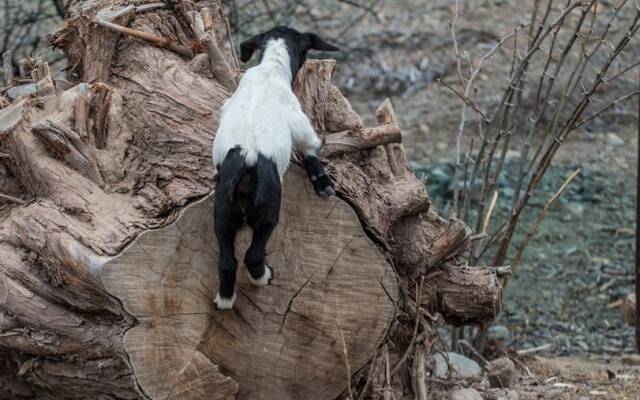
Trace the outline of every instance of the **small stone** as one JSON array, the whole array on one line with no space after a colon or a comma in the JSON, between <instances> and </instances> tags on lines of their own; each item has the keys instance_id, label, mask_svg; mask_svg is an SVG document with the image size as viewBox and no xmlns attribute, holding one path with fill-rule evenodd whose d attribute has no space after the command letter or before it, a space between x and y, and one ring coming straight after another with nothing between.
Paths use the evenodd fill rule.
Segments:
<instances>
[{"instance_id":1,"label":"small stone","mask_svg":"<svg viewBox=\"0 0 640 400\"><path fill-rule=\"evenodd\" d=\"M448 145L444 142L442 141L438 141L436 144L436 148L437 150L442 152L447 150L448 149Z\"/></svg>"},{"instance_id":2,"label":"small stone","mask_svg":"<svg viewBox=\"0 0 640 400\"><path fill-rule=\"evenodd\" d=\"M495 390L494 394L496 400L518 400L518 394L515 390L505 389L493 389Z\"/></svg>"},{"instance_id":3,"label":"small stone","mask_svg":"<svg viewBox=\"0 0 640 400\"><path fill-rule=\"evenodd\" d=\"M606 136L606 144L610 146L615 147L623 146L625 145L625 141L616 134L614 133L608 133Z\"/></svg>"},{"instance_id":4,"label":"small stone","mask_svg":"<svg viewBox=\"0 0 640 400\"><path fill-rule=\"evenodd\" d=\"M519 159L521 156L521 152L516 150L508 150L506 154L506 158L509 159L516 158L514 159Z\"/></svg>"},{"instance_id":5,"label":"small stone","mask_svg":"<svg viewBox=\"0 0 640 400\"><path fill-rule=\"evenodd\" d=\"M621 363L624 365L629 366L640 366L640 355L633 354L629 354L627 355L623 355L621 359Z\"/></svg>"},{"instance_id":6,"label":"small stone","mask_svg":"<svg viewBox=\"0 0 640 400\"><path fill-rule=\"evenodd\" d=\"M448 394L448 400L483 400L483 399L479 392L472 388L466 388L464 389L457 389L451 390Z\"/></svg>"},{"instance_id":7,"label":"small stone","mask_svg":"<svg viewBox=\"0 0 640 400\"><path fill-rule=\"evenodd\" d=\"M572 214L577 217L579 217L583 215L584 211L584 207L585 206L580 203L576 202L572 202L568 204L567 203L567 207L571 214Z\"/></svg>"},{"instance_id":8,"label":"small stone","mask_svg":"<svg viewBox=\"0 0 640 400\"><path fill-rule=\"evenodd\" d=\"M426 124L420 124L418 128L421 134L425 136L429 136L431 132L431 131L430 127Z\"/></svg>"},{"instance_id":9,"label":"small stone","mask_svg":"<svg viewBox=\"0 0 640 400\"><path fill-rule=\"evenodd\" d=\"M507 342L511 339L511 335L509 330L506 326L502 325L493 325L488 331L488 335L493 338L494 338L502 342Z\"/></svg>"},{"instance_id":10,"label":"small stone","mask_svg":"<svg viewBox=\"0 0 640 400\"><path fill-rule=\"evenodd\" d=\"M22 97L34 94L37 92L37 86L35 83L25 84L26 85L15 86L8 89L6 93L10 99L16 100Z\"/></svg>"},{"instance_id":11,"label":"small stone","mask_svg":"<svg viewBox=\"0 0 640 400\"><path fill-rule=\"evenodd\" d=\"M508 357L502 357L490 362L486 367L488 379L491 387L510 388L515 384L516 378L516 369L514 364Z\"/></svg>"},{"instance_id":12,"label":"small stone","mask_svg":"<svg viewBox=\"0 0 640 400\"><path fill-rule=\"evenodd\" d=\"M448 352L447 357L452 370L451 372L451 376L459 378L469 378L480 377L482 370L478 363L458 353ZM443 379L447 378L449 371L447 362L441 353L437 353L431 357L435 363L434 374L437 378Z\"/></svg>"}]
</instances>

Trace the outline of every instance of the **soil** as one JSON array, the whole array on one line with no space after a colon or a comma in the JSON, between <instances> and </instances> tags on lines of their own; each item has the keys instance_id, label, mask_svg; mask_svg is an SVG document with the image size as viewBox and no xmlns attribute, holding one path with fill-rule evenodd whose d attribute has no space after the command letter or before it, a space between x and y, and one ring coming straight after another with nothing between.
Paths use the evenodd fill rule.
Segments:
<instances>
[{"instance_id":1,"label":"soil","mask_svg":"<svg viewBox=\"0 0 640 400\"><path fill-rule=\"evenodd\" d=\"M591 399L614 400L637 400L640 395L640 367L623 364L620 359L613 360L605 357L584 356L578 357L531 358L521 361L522 365L527 365L526 369L520 369L520 376L516 384L509 391L517 393L517 400L584 400ZM485 379L481 382L462 382L431 383L432 398L436 400L447 399L447 393L458 388L470 387L476 389L486 399L495 399L505 395L505 389L491 389Z\"/></svg>"}]
</instances>

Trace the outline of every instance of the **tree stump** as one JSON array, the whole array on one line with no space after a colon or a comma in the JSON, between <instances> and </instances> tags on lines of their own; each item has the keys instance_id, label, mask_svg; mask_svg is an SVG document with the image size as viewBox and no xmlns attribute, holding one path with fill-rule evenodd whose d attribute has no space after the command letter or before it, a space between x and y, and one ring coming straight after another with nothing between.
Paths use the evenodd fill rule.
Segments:
<instances>
[{"instance_id":1,"label":"tree stump","mask_svg":"<svg viewBox=\"0 0 640 400\"><path fill-rule=\"evenodd\" d=\"M213 302L217 285L217 245L211 227L213 202L210 196L186 208L176 222L164 228L146 232L119 256L104 265L102 277L106 290L122 301L125 310L136 318L138 324L127 332L124 338L124 348L135 371L138 383L151 398L198 399L213 391L221 399L245 398L282 399L286 398L327 399L337 397L347 384L341 341L342 334L346 343L349 366L355 370L363 366L374 352L376 343L386 332L394 314L394 299L387 296L397 292L394 272L377 248L367 237L354 211L340 199L325 200L317 198L303 170L295 166L287 173L284 186L281 218L267 249L276 276L272 285L256 289L241 270L238 276L238 298L233 312L217 311ZM240 260L250 243L250 230L244 229L239 236L237 252Z\"/></svg>"},{"instance_id":2,"label":"tree stump","mask_svg":"<svg viewBox=\"0 0 640 400\"><path fill-rule=\"evenodd\" d=\"M406 358L415 346L402 335L414 327L408 314L441 314L452 322L483 323L497 314L502 292L491 270L456 268L469 242L470 230L458 220L444 220L431 208L426 191L410 170L401 145L401 132L389 100L377 112L379 126L367 128L331 80L335 61L308 61L296 80L296 94L325 143L323 150L339 196L329 200L317 199L299 166L292 167L285 179L281 221L268 247L268 258L275 265L276 279L271 287L253 289L239 273L237 308L227 313L214 309L212 301L216 288L216 244L212 232L212 175L211 148L220 109L240 74L220 0L147 2L125 7L115 0L67 2L67 19L49 41L66 52L74 85L64 88L44 69L33 91L0 105L0 352L0 398L77 399L335 399L377 360L381 344L392 343L392 359ZM412 363L404 362L393 373L406 374ZM239 237L239 253L248 241L246 232ZM420 280L422 293L412 290ZM474 293L464 302L465 289ZM428 347L421 343L422 359Z\"/></svg>"}]
</instances>

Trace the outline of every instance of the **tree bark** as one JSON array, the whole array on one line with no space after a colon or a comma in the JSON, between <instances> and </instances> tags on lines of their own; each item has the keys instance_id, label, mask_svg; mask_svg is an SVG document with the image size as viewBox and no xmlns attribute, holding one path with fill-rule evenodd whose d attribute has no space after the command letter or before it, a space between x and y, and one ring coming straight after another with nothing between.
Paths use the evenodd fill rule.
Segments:
<instances>
[{"instance_id":1,"label":"tree bark","mask_svg":"<svg viewBox=\"0 0 640 400\"><path fill-rule=\"evenodd\" d=\"M491 270L455 268L469 241L470 230L458 220L444 220L431 208L426 191L410 170L401 143L402 135L389 100L377 110L378 127L366 127L331 80L335 61L309 61L296 79L295 91L325 144L323 151L339 197L325 201L316 197L300 168L293 165L285 180L281 221L267 249L277 275L273 286L254 289L240 272L236 311L218 312L211 303L217 286L215 240L212 234L212 177L211 146L222 102L230 95L240 73L219 0L152 3L122 8L117 0L75 1L67 3L67 18L50 42L66 52L75 86L63 89L42 67L36 93L22 95L0 109L0 352L1 398L76 399L256 399L334 399L380 361L378 350L383 342L391 346L391 360L404 360L417 347L423 359L427 342L415 347L404 334L411 325L410 314L442 315L452 322L484 323L499 310L501 290ZM391 370L398 376L411 370L412 361ZM238 240L239 257L248 242L246 231ZM463 300L471 292L474 302Z\"/></svg>"}]
</instances>

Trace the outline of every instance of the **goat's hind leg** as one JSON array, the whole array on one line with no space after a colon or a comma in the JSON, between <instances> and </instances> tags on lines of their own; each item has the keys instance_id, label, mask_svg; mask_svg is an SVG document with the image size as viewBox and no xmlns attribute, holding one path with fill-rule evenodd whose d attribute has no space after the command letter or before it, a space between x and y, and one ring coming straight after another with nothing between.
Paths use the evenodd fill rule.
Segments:
<instances>
[{"instance_id":1,"label":"goat's hind leg","mask_svg":"<svg viewBox=\"0 0 640 400\"><path fill-rule=\"evenodd\" d=\"M219 246L219 260L218 264L219 282L219 289L215 301L216 305L221 309L228 309L232 308L235 301L235 286L237 265L237 261L235 257L235 240L237 233L241 228L243 224L244 216L241 209L238 205L226 202L222 199L216 199L214 206L214 228Z\"/></svg>"},{"instance_id":2,"label":"goat's hind leg","mask_svg":"<svg viewBox=\"0 0 640 400\"><path fill-rule=\"evenodd\" d=\"M215 194L214 213L214 230L219 246L219 260L218 264L219 282L219 289L215 301L216 305L221 309L231 309L235 301L235 289L237 262L235 255L235 239L244 222L244 214L238 202L237 195L237 185L246 172L245 160L239 149L233 149L227 155L220 168Z\"/></svg>"},{"instance_id":3,"label":"goat's hind leg","mask_svg":"<svg viewBox=\"0 0 640 400\"><path fill-rule=\"evenodd\" d=\"M245 264L248 270L250 281L255 285L261 286L268 285L274 277L273 268L265 262L266 246L278 222L281 202L281 184L275 163L260 155L256 167L250 171L251 180L250 203L246 212L247 222L253 231L251 244L245 255Z\"/></svg>"}]
</instances>

